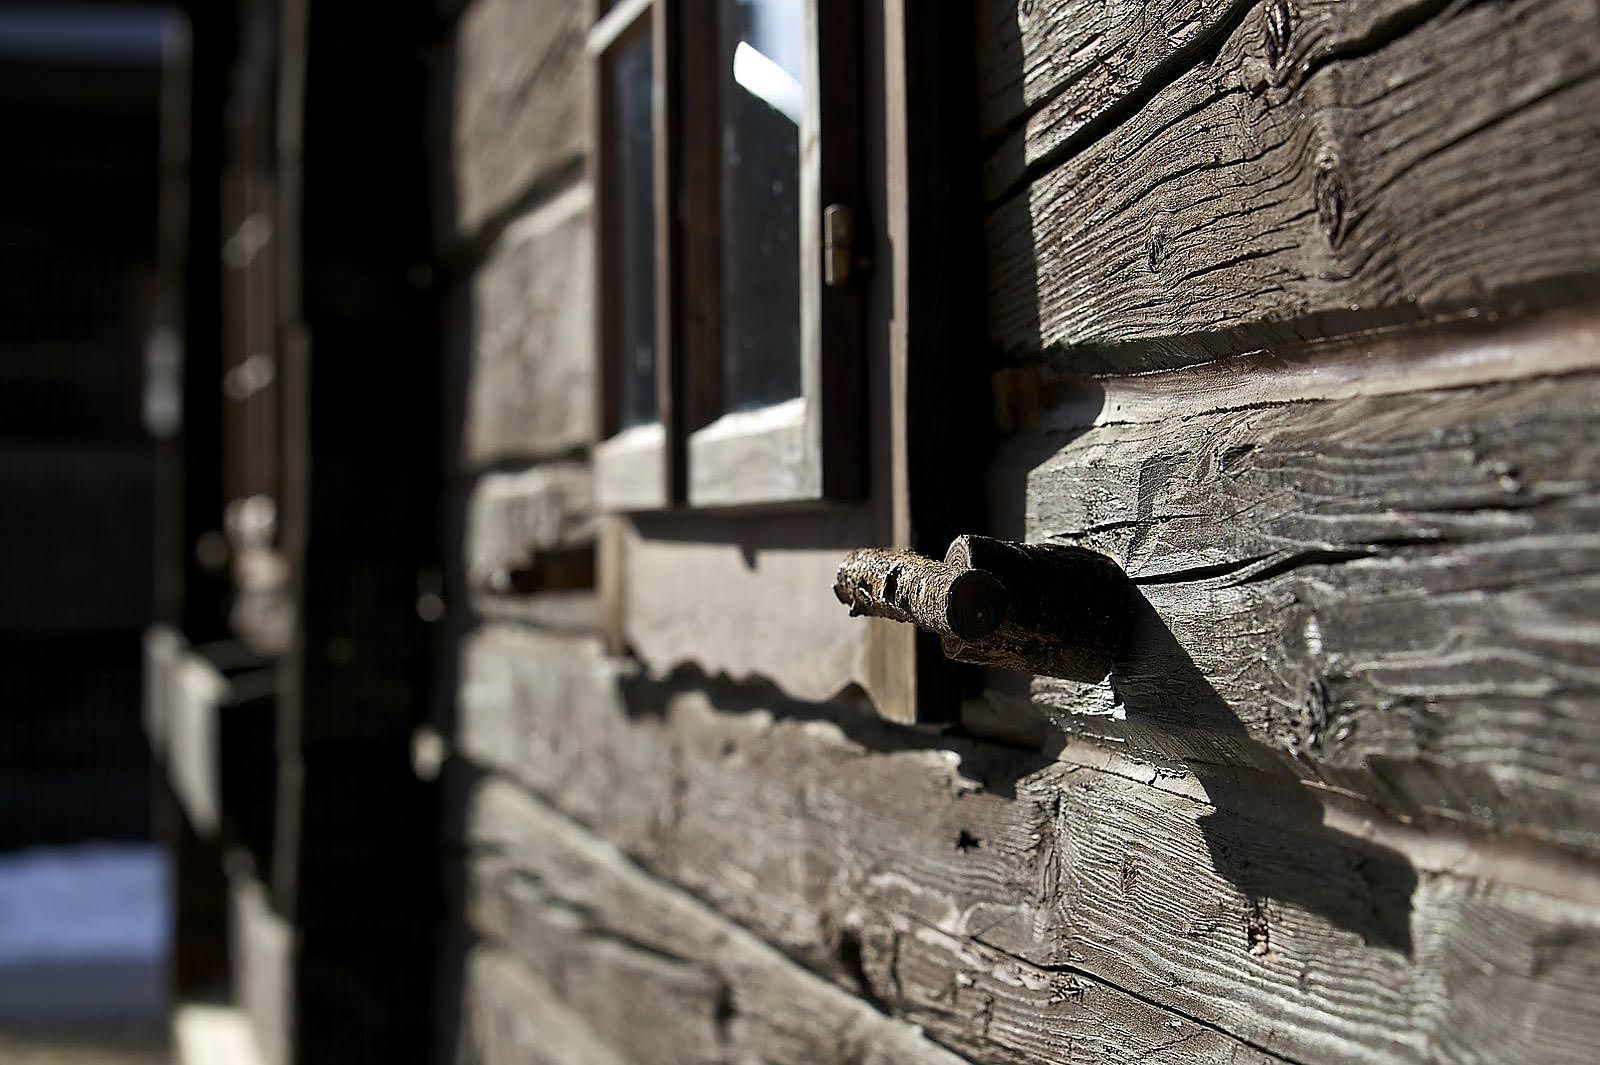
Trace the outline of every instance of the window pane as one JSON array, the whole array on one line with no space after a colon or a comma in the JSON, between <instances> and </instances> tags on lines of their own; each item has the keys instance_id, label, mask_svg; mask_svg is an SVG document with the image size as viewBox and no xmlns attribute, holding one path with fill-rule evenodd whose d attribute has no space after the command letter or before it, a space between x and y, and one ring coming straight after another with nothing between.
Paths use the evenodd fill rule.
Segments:
<instances>
[{"instance_id":1,"label":"window pane","mask_svg":"<svg viewBox=\"0 0 1600 1065\"><path fill-rule=\"evenodd\" d=\"M652 105L653 61L651 33L647 24L611 48L606 55L611 160L609 170L613 217L612 240L620 291L613 294L619 318L611 335L616 336L622 428L658 420L657 398L656 267Z\"/></svg>"},{"instance_id":2,"label":"window pane","mask_svg":"<svg viewBox=\"0 0 1600 1065\"><path fill-rule=\"evenodd\" d=\"M724 401L729 411L761 406L798 396L801 389L799 193L800 126L804 102L805 0L721 0L720 48L722 119L721 177L724 314Z\"/></svg>"}]
</instances>

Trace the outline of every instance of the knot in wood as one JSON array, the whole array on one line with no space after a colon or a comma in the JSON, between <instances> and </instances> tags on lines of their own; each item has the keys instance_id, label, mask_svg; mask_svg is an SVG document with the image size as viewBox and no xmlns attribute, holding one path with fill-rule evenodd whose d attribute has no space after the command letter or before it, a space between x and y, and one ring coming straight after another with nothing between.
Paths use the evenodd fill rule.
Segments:
<instances>
[{"instance_id":1,"label":"knot in wood","mask_svg":"<svg viewBox=\"0 0 1600 1065\"><path fill-rule=\"evenodd\" d=\"M1318 160L1313 189L1317 220L1330 246L1337 246L1343 234L1346 194L1337 162L1329 156Z\"/></svg>"}]
</instances>

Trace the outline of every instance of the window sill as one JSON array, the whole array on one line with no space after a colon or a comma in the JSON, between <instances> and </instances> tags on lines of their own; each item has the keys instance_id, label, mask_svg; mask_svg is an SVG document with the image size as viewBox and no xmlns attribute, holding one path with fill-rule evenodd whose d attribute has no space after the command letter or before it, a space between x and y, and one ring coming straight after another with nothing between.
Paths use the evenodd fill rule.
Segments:
<instances>
[{"instance_id":1,"label":"window sill","mask_svg":"<svg viewBox=\"0 0 1600 1065\"><path fill-rule=\"evenodd\" d=\"M669 505L667 460L668 453L665 429L659 422L630 428L594 446L593 455L595 504L599 511L618 512L663 509Z\"/></svg>"},{"instance_id":2,"label":"window sill","mask_svg":"<svg viewBox=\"0 0 1600 1065\"><path fill-rule=\"evenodd\" d=\"M798 398L751 411L728 414L690 435L688 443L689 477L689 502L692 507L725 507L784 502L813 501L821 498L821 473L806 399Z\"/></svg>"}]
</instances>

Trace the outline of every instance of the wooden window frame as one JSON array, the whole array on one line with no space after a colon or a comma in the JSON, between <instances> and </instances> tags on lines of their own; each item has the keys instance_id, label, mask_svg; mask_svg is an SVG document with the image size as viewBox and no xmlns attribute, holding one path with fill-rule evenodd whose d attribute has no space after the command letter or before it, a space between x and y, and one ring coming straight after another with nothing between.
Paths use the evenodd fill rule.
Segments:
<instances>
[{"instance_id":1,"label":"wooden window frame","mask_svg":"<svg viewBox=\"0 0 1600 1065\"><path fill-rule=\"evenodd\" d=\"M861 18L856 42L858 98L843 103L859 126L859 155L848 176L855 192L855 249L873 259L869 270L857 261L853 286L829 291L859 301L858 358L824 360L823 388L872 415L845 422L845 450L824 451L824 463L846 466L836 483L854 484L857 497L617 515L601 522L597 572L601 625L609 650L664 673L690 662L714 675L763 677L792 698L824 699L854 683L885 719L936 726L958 720L969 668L945 662L936 638L885 620L851 618L831 599L833 569L848 550L865 545L904 547L941 557L952 536L983 529L985 440L992 413L982 324L983 246L971 8L906 0L870 0L847 15ZM828 600L775 625L789 650L762 657L729 645L743 617L778 614L796 579ZM687 375L676 394L692 431L717 420L703 416L721 403L719 374ZM720 284L685 294L680 315L683 344L698 344L697 330L720 330ZM685 196L703 194L713 179L692 169L718 163L684 156ZM683 270L703 272L700 256L720 254L718 241L684 243ZM846 640L851 663L823 680L814 663L839 649ZM682 107L716 86L697 78L676 83ZM826 0L829 15L854 5ZM829 417L849 407L825 402ZM654 0L686 6L708 0ZM841 620L812 627L810 617Z\"/></svg>"},{"instance_id":2,"label":"wooden window frame","mask_svg":"<svg viewBox=\"0 0 1600 1065\"><path fill-rule=\"evenodd\" d=\"M596 329L602 441L594 449L596 504L603 511L645 511L685 504L699 510L858 501L866 490L863 414L863 303L855 248L846 249L841 283L825 285L823 218L827 205L841 205L862 227L860 10L855 0L805 0L805 106L800 131L800 395L756 410L724 412L723 391L719 85L716 32L719 0L617 0L594 21L588 46L595 97L594 171L597 245ZM604 60L609 49L637 31L648 16L653 42L653 114L656 229L657 423L621 429L618 318L607 298L618 285L617 231L609 210L617 177L605 155L615 136Z\"/></svg>"},{"instance_id":3,"label":"wooden window frame","mask_svg":"<svg viewBox=\"0 0 1600 1065\"><path fill-rule=\"evenodd\" d=\"M673 343L673 214L662 207L669 202L672 139L668 128L671 107L667 0L617 0L593 19L587 42L592 90L594 134L591 155L596 244L595 338L598 361L597 383L599 440L593 451L596 506L607 511L653 510L668 507L681 496L680 461L674 461L675 440L679 437ZM619 322L606 296L621 287L620 264L616 249L620 234L612 210L612 193L618 176L608 157L613 138L611 87L604 68L608 53L631 36L649 30L652 50L652 177L655 226L656 422L623 428Z\"/></svg>"}]
</instances>

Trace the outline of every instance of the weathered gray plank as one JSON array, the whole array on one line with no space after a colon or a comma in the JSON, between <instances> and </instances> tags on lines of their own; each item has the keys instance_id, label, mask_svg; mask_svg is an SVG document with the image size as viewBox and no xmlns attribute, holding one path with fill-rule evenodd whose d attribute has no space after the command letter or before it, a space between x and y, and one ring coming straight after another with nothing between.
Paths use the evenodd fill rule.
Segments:
<instances>
[{"instance_id":1,"label":"weathered gray plank","mask_svg":"<svg viewBox=\"0 0 1600 1065\"><path fill-rule=\"evenodd\" d=\"M1241 29L1258 34L1269 65L1286 71L1353 50L1368 52L1446 7L1437 0L1398 0L1339 4L1310 0L1222 0L1111 0L1103 3L979 0L975 9L981 133L991 142L985 182L990 198L1001 196L1027 172L1092 140L1143 105L1196 64L1210 62L1229 36Z\"/></svg>"},{"instance_id":2,"label":"weathered gray plank","mask_svg":"<svg viewBox=\"0 0 1600 1065\"><path fill-rule=\"evenodd\" d=\"M465 649L459 743L466 756L513 775L536 794L771 943L840 979L856 979L887 1010L920 1023L935 1037L979 1061L1126 1060L1128 1046L1179 1060L1249 1059L1258 1052L1301 1061L1490 1061L1516 1057L1527 1036L1525 1017L1539 1016L1549 1060L1584 1061L1600 1027L1592 1005L1600 975L1600 880L1547 849L1518 863L1495 858L1492 839L1440 846L1440 836L1386 824L1371 808L1343 819L1296 781L1245 771L1202 777L1155 769L1087 745L1069 744L1058 763L1012 750L896 729L845 707L799 706L729 690L717 709L701 690L621 683L592 644L493 630L477 634ZM1478 872L1505 880L1467 879L1452 872L1462 852L1483 854Z\"/></svg>"},{"instance_id":3,"label":"weathered gray plank","mask_svg":"<svg viewBox=\"0 0 1600 1065\"><path fill-rule=\"evenodd\" d=\"M530 596L505 596L481 592L469 592L469 604L472 615L481 620L518 622L549 630L577 633L590 633L598 630L602 623L597 595L591 591L568 591L564 592L545 592Z\"/></svg>"},{"instance_id":4,"label":"weathered gray plank","mask_svg":"<svg viewBox=\"0 0 1600 1065\"><path fill-rule=\"evenodd\" d=\"M1157 756L1200 763L1244 761L1313 776L1372 796L1402 814L1434 812L1600 850L1600 656L1590 603L1600 580L1600 378L1592 375L1415 394L1250 405L1272 391L1270 376L1189 394L1176 373L1163 404L1159 382L1091 388L1005 448L990 475L996 521L1011 535L1079 544L1113 556L1140 585L1147 607L1129 652L1103 683L1036 682L1033 700L1079 734L1096 734Z\"/></svg>"},{"instance_id":5,"label":"weathered gray plank","mask_svg":"<svg viewBox=\"0 0 1600 1065\"><path fill-rule=\"evenodd\" d=\"M1028 147L1045 142L1056 145L1148 87L1165 66L1181 61L1196 45L1239 19L1250 2L1206 3L1201 0L1114 0L1093 4L1063 0L1030 3L1023 0L978 0L975 7L980 133L998 142L1009 133L1020 143L1002 144L998 155L1021 154L1023 133Z\"/></svg>"},{"instance_id":6,"label":"weathered gray plank","mask_svg":"<svg viewBox=\"0 0 1600 1065\"><path fill-rule=\"evenodd\" d=\"M469 915L480 932L510 946L548 980L597 1033L637 1062L748 1061L805 1063L838 1060L848 1047L850 1062L954 1064L959 1059L923 1038L914 1027L885 1017L842 989L806 971L751 934L628 862L616 849L507 783L491 779L473 789L465 816L471 859L468 894Z\"/></svg>"},{"instance_id":7,"label":"weathered gray plank","mask_svg":"<svg viewBox=\"0 0 1600 1065\"><path fill-rule=\"evenodd\" d=\"M468 955L462 998L462 1016L453 1065L631 1065L630 1060L606 1045L571 1009L563 1005L552 988L509 954L490 948L476 948Z\"/></svg>"},{"instance_id":8,"label":"weathered gray plank","mask_svg":"<svg viewBox=\"0 0 1600 1065\"><path fill-rule=\"evenodd\" d=\"M435 88L434 121L445 126L442 139L450 144L448 193L443 222L456 233L470 237L491 217L519 200L542 181L580 162L589 147L588 82L584 42L588 4L559 0L475 0L459 19Z\"/></svg>"},{"instance_id":9,"label":"weathered gray plank","mask_svg":"<svg viewBox=\"0 0 1600 1065\"><path fill-rule=\"evenodd\" d=\"M468 502L465 547L468 587L497 596L526 595L546 591L569 591L593 586L593 551L596 538L589 466L578 462L547 463L516 473L492 473L482 476L472 488Z\"/></svg>"},{"instance_id":10,"label":"weathered gray plank","mask_svg":"<svg viewBox=\"0 0 1600 1065\"><path fill-rule=\"evenodd\" d=\"M495 461L561 456L588 443L593 436L592 259L588 187L580 184L549 201L511 226L500 236L473 277L466 320L456 328L469 348L465 419L461 442L461 460L468 468Z\"/></svg>"},{"instance_id":11,"label":"weathered gray plank","mask_svg":"<svg viewBox=\"0 0 1600 1065\"><path fill-rule=\"evenodd\" d=\"M769 680L795 699L827 699L857 682L871 689L867 626L840 607L831 591L839 559L849 550L875 539L870 515L859 509L840 509L791 516L780 523L755 523L699 514L636 517L622 523L623 618L627 644L652 672L663 675L689 664L708 674Z\"/></svg>"},{"instance_id":12,"label":"weathered gray plank","mask_svg":"<svg viewBox=\"0 0 1600 1065\"><path fill-rule=\"evenodd\" d=\"M1600 79L1600 12L1582 0L1527 0L1511 5L1266 0L1252 7L1214 54L1202 48L1189 65L1130 101L1109 127L1054 144L1055 127L1028 132L1039 148L1002 147L990 166L990 188L1009 187L989 217L991 337L1004 354L1027 359L1049 349L1079 369L1145 367L1387 322L1405 321L1523 298L1536 283L1543 301L1590 292L1600 257Z\"/></svg>"}]
</instances>

